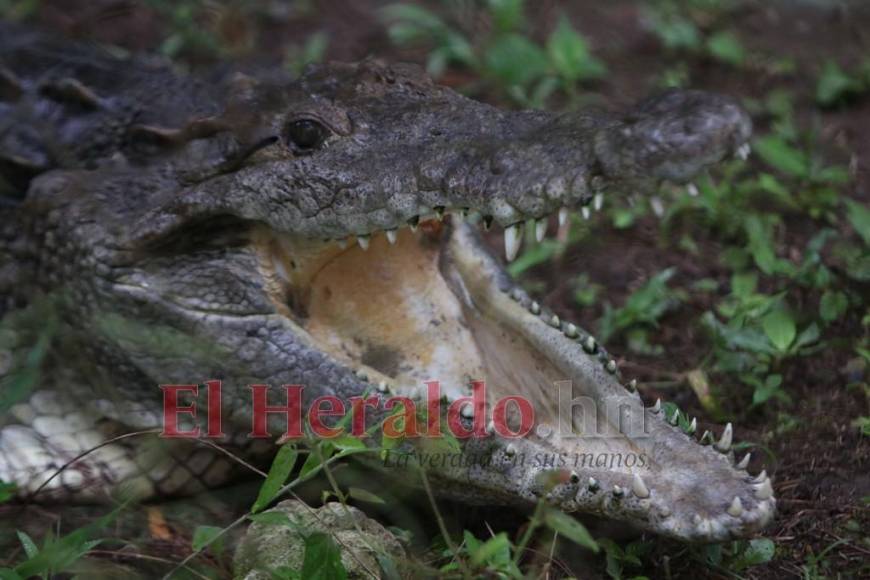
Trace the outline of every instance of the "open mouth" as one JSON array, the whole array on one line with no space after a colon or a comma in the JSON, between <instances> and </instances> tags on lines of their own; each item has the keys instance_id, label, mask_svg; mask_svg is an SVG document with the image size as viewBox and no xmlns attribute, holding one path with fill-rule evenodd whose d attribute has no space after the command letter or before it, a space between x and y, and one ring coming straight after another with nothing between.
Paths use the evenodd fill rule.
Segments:
<instances>
[{"instance_id":1,"label":"open mouth","mask_svg":"<svg viewBox=\"0 0 870 580\"><path fill-rule=\"evenodd\" d=\"M260 264L272 301L306 339L385 393L423 399L426 381L438 381L448 401L471 395L471 381L486 382L488 403L509 396L521 396L533 406L535 428L523 439L512 440L491 436L488 443L469 442L500 458L484 477L473 476L474 484L510 491L531 501L544 497L567 511L584 511L629 520L657 532L689 540L712 541L745 534L766 524L775 508L770 481L764 472L755 478L746 472L747 458L735 465L730 424L716 441L706 433L699 444L693 435L695 425L684 431L656 405L645 409L632 382L623 387L616 363L590 334L550 313L515 285L480 242L474 227L450 215L446 220L427 220L414 227L368 237L358 246L295 240L263 230L256 235ZM518 465L513 460L519 454L552 459ZM558 474L553 485L541 485L543 473ZM472 476L470 472L454 474L459 483Z\"/></svg>"}]
</instances>

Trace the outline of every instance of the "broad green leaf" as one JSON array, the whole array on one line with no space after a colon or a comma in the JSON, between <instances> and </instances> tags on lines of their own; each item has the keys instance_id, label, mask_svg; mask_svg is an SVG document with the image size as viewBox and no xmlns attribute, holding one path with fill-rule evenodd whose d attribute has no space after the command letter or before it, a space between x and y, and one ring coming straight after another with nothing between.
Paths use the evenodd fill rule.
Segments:
<instances>
[{"instance_id":1,"label":"broad green leaf","mask_svg":"<svg viewBox=\"0 0 870 580\"><path fill-rule=\"evenodd\" d=\"M587 530L577 519L563 512L553 509L547 509L545 516L545 523L552 529L564 537L579 545L587 548L597 553L599 551L599 547Z\"/></svg>"},{"instance_id":2,"label":"broad green leaf","mask_svg":"<svg viewBox=\"0 0 870 580\"><path fill-rule=\"evenodd\" d=\"M271 466L266 479L260 489L258 496L251 509L253 513L259 512L266 508L275 498L285 483L295 464L298 456L298 452L293 444L288 443L280 447Z\"/></svg>"},{"instance_id":3,"label":"broad green leaf","mask_svg":"<svg viewBox=\"0 0 870 580\"><path fill-rule=\"evenodd\" d=\"M467 547L470 554L472 563L477 566L488 563L495 565L502 564L510 561L510 555L511 543L506 533L502 532L482 543L478 543L473 550L470 545Z\"/></svg>"},{"instance_id":4,"label":"broad green leaf","mask_svg":"<svg viewBox=\"0 0 870 580\"><path fill-rule=\"evenodd\" d=\"M738 572L749 567L769 562L774 557L775 551L775 545L773 541L767 538L751 539L744 551L731 561L729 567L733 572Z\"/></svg>"},{"instance_id":5,"label":"broad green leaf","mask_svg":"<svg viewBox=\"0 0 870 580\"><path fill-rule=\"evenodd\" d=\"M862 84L859 80L848 75L844 72L836 62L830 60L825 63L816 85L815 98L817 103L823 107L829 107L836 104L844 98L861 90Z\"/></svg>"},{"instance_id":6,"label":"broad green leaf","mask_svg":"<svg viewBox=\"0 0 870 580\"><path fill-rule=\"evenodd\" d=\"M781 138L774 135L768 135L756 140L753 148L767 164L789 175L800 178L808 178L808 162L804 153L792 147Z\"/></svg>"},{"instance_id":7,"label":"broad green leaf","mask_svg":"<svg viewBox=\"0 0 870 580\"><path fill-rule=\"evenodd\" d=\"M518 34L506 34L496 39L486 50L484 56L485 73L497 79L505 88L516 85L523 87L527 86L533 81L545 75L549 66L547 57L543 50L526 37Z\"/></svg>"},{"instance_id":8,"label":"broad green leaf","mask_svg":"<svg viewBox=\"0 0 870 580\"><path fill-rule=\"evenodd\" d=\"M707 40L707 49L713 57L723 62L736 66L742 65L745 60L745 52L742 45L737 37L733 34L727 31L723 31L713 35Z\"/></svg>"},{"instance_id":9,"label":"broad green leaf","mask_svg":"<svg viewBox=\"0 0 870 580\"><path fill-rule=\"evenodd\" d=\"M781 352L786 352L793 342L796 336L796 327L794 319L788 312L783 309L774 309L762 318L762 327L766 335L774 346Z\"/></svg>"},{"instance_id":10,"label":"broad green leaf","mask_svg":"<svg viewBox=\"0 0 870 580\"><path fill-rule=\"evenodd\" d=\"M338 547L330 536L321 532L316 532L309 535L305 541L305 547L301 577L307 580L346 580L347 572L341 560L341 554Z\"/></svg>"},{"instance_id":11,"label":"broad green leaf","mask_svg":"<svg viewBox=\"0 0 870 580\"><path fill-rule=\"evenodd\" d=\"M17 486L14 484L7 483L0 481L0 503L6 502L14 496Z\"/></svg>"},{"instance_id":12,"label":"broad green leaf","mask_svg":"<svg viewBox=\"0 0 870 580\"><path fill-rule=\"evenodd\" d=\"M212 526L202 525L195 528L192 540L192 547L194 551L199 551L210 545L213 552L218 555L223 551L222 543L218 535L222 532L222 528Z\"/></svg>"},{"instance_id":13,"label":"broad green leaf","mask_svg":"<svg viewBox=\"0 0 870 580\"><path fill-rule=\"evenodd\" d=\"M866 205L850 199L845 200L847 208L847 216L852 226L868 246L870 246L870 208Z\"/></svg>"},{"instance_id":14,"label":"broad green leaf","mask_svg":"<svg viewBox=\"0 0 870 580\"><path fill-rule=\"evenodd\" d=\"M823 320L827 322L832 322L842 316L848 308L849 303L847 295L840 291L828 290L823 293L820 302L820 314Z\"/></svg>"},{"instance_id":15,"label":"broad green leaf","mask_svg":"<svg viewBox=\"0 0 870 580\"><path fill-rule=\"evenodd\" d=\"M330 443L338 449L343 451L346 450L364 450L368 448L365 443L358 438L351 435L343 435L330 440Z\"/></svg>"},{"instance_id":16,"label":"broad green leaf","mask_svg":"<svg viewBox=\"0 0 870 580\"><path fill-rule=\"evenodd\" d=\"M585 38L575 30L568 19L563 15L559 20L555 29L547 40L547 51L551 62L557 73L566 81L570 83L585 79L601 77L606 71L604 65L591 54Z\"/></svg>"}]
</instances>

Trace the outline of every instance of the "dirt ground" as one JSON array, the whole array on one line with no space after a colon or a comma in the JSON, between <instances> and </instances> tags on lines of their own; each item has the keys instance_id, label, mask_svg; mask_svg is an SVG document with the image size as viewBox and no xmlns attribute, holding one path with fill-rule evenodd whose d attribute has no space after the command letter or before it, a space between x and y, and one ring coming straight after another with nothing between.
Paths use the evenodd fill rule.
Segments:
<instances>
[{"instance_id":1,"label":"dirt ground","mask_svg":"<svg viewBox=\"0 0 870 580\"><path fill-rule=\"evenodd\" d=\"M793 405L770 404L748 412L745 405L752 394L740 383L717 385L726 411L734 418L737 439L764 444L770 453L754 453L753 471L765 467L772 476L778 500L778 517L765 534L777 543L775 560L746 572L748 577L779 578L798 575L808 558L847 536L851 541L835 546L827 556L832 571L854 570L870 558L870 546L865 542L870 518L870 444L850 422L869 411L864 392L848 388L847 361L855 356L846 346L791 360L782 371ZM870 7L856 2L836 8L821 2L755 2L733 16L730 26L753 55L790 55L797 63L798 74L771 74L762 65L730 70L698 58L690 60L692 86L760 99L775 87L788 88L797 94L798 119L805 124L817 123L827 156L846 165L851 163L856 176L850 194L867 203L870 178L870 97L833 111L821 112L812 101L815 79L824 59L833 58L843 65L857 65L870 51ZM714 258L701 260L665 243L653 218L647 218L627 233L596 222L589 243L571 249L563 258L535 268L530 276L547 288L542 298L561 315L593 329L602 312L600 306L582 309L574 303L569 282L581 272L606 289L606 299L616 306L641 283L668 266L678 268L677 283L703 278L727 280L728 274ZM668 63L655 38L641 27L637 2L615 1L556 2L549 0L533 3L532 31L548 31L560 11L565 11L609 69L607 77L588 88L591 98L615 106L649 94L653 79ZM256 48L241 58L259 61L280 58L288 46L316 29L329 33L328 58L354 61L370 55L392 60L424 62L425 51L393 48L374 10L383 2L324 0L308 10L290 8L288 14L259 31ZM154 49L164 34L165 22L152 10L132 2L43 1L35 20L62 33L143 50ZM647 384L698 366L710 346L702 331L691 324L710 306L710 295L691 295L679 314L662 319L656 342L664 347L663 357L632 356L619 362L625 371ZM702 420L706 414L690 388L662 389L642 387L644 399L666 398ZM814 232L812 223L790 227L790 246L799 254ZM671 557L672 577L697 577L700 569L691 559ZM858 337L863 330L857 315L828 331L842 337ZM791 413L797 426L784 432L773 432L779 412ZM720 249L700 236L700 256L715 257ZM462 71L448 73L443 82L459 85L468 79ZM677 554L681 547L664 542L656 548L664 554ZM607 346L614 353L628 352L626 346L618 342ZM501 517L485 510L467 518ZM492 238L493 248L500 253L501 234ZM227 33L244 43L245 30ZM850 537L856 523L864 531ZM665 577L663 570L649 574Z\"/></svg>"}]
</instances>

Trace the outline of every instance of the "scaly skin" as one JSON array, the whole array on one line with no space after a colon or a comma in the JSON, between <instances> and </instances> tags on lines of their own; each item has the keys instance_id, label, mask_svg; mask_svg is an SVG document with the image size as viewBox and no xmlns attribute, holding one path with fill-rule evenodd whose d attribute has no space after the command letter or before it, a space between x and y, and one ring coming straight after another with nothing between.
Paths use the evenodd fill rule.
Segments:
<instances>
[{"instance_id":1,"label":"scaly skin","mask_svg":"<svg viewBox=\"0 0 870 580\"><path fill-rule=\"evenodd\" d=\"M469 380L486 379L490 400L517 393L533 402L541 429L520 440L492 434L460 443L473 464L430 468L439 492L477 502L528 505L543 497L564 509L598 514L684 540L710 541L750 534L770 520L776 503L766 474L753 479L732 457L730 424L716 445L700 444L667 421L659 407L644 408L634 387L623 387L616 364L587 332L555 317L514 284L461 215L504 227L508 260L517 253L523 225L536 219L536 234L545 234L548 217L588 206L597 195L634 189L646 192L663 179L681 182L730 155L743 154L752 126L746 113L729 98L695 91L672 91L644 101L622 114L498 110L434 84L416 68L370 62L313 66L294 82L277 74L195 81L141 60L124 63L14 29L3 31L4 102L0 103L0 159L9 194L0 221L0 253L8 326L34 331L26 313L50 299L59 320L44 390L14 407L0 435L0 479L16 481L26 496L45 480L44 472L99 442L106 432L160 426L161 384L222 379L229 438L252 455L271 452L268 443L250 450L250 384L305 384L305 405L325 393L347 399L371 390L417 398L425 394L424 380L439 379L449 402L469 393ZM227 465L185 441L168 445L172 461L130 440L88 455L47 486L44 497L98 497L120 484L145 495L188 492L229 478ZM586 453L643 456L643 465L573 465L573 456ZM579 407L558 406L559 381L571 381L562 398L585 396L600 413L596 430ZM10 361L22 361L29 345L22 331L3 341ZM565 453L569 464L550 466L531 462L537 453ZM272 415L276 435L284 426Z\"/></svg>"}]
</instances>

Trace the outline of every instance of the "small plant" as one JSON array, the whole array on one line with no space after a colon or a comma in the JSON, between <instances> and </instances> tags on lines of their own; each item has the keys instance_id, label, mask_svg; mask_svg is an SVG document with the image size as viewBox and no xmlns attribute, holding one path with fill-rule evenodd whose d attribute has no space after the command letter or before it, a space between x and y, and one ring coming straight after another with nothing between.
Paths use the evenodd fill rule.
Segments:
<instances>
[{"instance_id":1,"label":"small plant","mask_svg":"<svg viewBox=\"0 0 870 580\"><path fill-rule=\"evenodd\" d=\"M479 38L473 32L463 30L457 25L420 6L408 4L394 4L385 8L382 13L389 24L388 31L393 42L401 46L423 43L431 47L426 66L433 76L441 76L449 65L456 65L470 69L479 75L488 83L523 105L542 107L549 96L558 88L573 96L577 83L599 78L607 72L605 66L593 56L586 40L571 24L565 16L560 17L555 28L542 46L532 40L523 32L525 4L523 0L490 0L485 3L484 13L492 23L491 31Z\"/></svg>"}]
</instances>

